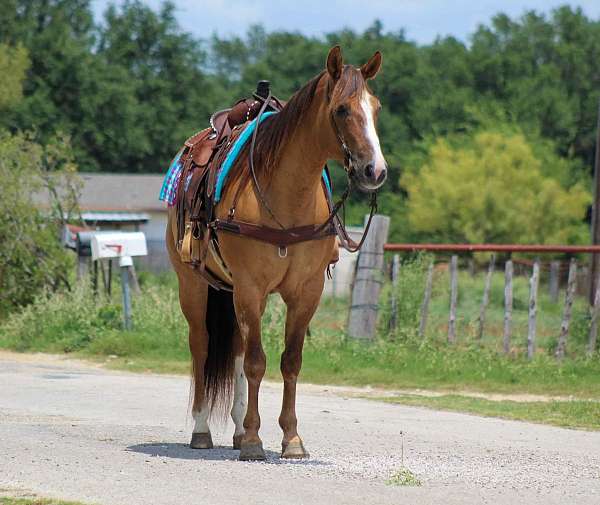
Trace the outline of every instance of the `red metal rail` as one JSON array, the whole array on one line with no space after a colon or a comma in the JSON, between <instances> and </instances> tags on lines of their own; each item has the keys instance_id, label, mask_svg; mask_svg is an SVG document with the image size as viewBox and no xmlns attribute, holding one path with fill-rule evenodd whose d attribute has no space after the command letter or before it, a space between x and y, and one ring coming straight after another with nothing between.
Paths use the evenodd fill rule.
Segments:
<instances>
[{"instance_id":1,"label":"red metal rail","mask_svg":"<svg viewBox=\"0 0 600 505\"><path fill-rule=\"evenodd\" d=\"M578 246L556 245L527 245L505 244L400 244L388 243L384 245L384 250L397 252L402 251L436 251L459 252L509 252L532 253L600 253L600 245L586 245Z\"/></svg>"}]
</instances>

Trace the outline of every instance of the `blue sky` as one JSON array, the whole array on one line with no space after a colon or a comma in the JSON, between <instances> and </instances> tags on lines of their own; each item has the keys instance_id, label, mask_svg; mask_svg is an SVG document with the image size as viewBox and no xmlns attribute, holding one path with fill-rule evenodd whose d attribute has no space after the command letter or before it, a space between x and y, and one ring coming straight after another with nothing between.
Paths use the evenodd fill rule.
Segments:
<instances>
[{"instance_id":1,"label":"blue sky","mask_svg":"<svg viewBox=\"0 0 600 505\"><path fill-rule=\"evenodd\" d=\"M429 43L439 35L453 35L465 41L479 24L487 23L494 14L501 11L513 16L520 16L525 10L534 9L540 12L547 12L560 5L580 6L587 15L596 19L600 18L600 0L581 0L577 2L565 0L366 0L305 0L285 1L263 0L175 0L178 20L183 29L200 38L206 38L215 32L222 36L234 34L243 36L249 24L262 23L268 31L279 29L301 32L308 35L318 35L345 27L361 31L370 25L374 19L381 19L386 30L393 31L405 29L408 38L421 43ZM98 19L109 3L114 2L118 4L120 0L91 0ZM161 0L148 0L144 2L153 8L160 6Z\"/></svg>"}]
</instances>

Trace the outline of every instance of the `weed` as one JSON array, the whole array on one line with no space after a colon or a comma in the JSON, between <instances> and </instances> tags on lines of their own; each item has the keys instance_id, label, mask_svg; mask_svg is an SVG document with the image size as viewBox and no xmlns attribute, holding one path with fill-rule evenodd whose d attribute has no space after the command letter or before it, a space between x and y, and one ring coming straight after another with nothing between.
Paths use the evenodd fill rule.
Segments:
<instances>
[{"instance_id":1,"label":"weed","mask_svg":"<svg viewBox=\"0 0 600 505\"><path fill-rule=\"evenodd\" d=\"M386 482L387 485L400 486L420 486L423 484L414 473L407 468L402 468L394 473Z\"/></svg>"}]
</instances>

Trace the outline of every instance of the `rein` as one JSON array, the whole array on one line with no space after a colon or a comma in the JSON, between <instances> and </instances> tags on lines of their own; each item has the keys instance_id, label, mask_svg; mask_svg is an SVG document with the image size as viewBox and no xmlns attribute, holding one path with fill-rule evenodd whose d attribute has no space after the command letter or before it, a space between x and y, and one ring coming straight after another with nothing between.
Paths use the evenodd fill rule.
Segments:
<instances>
[{"instance_id":1,"label":"rein","mask_svg":"<svg viewBox=\"0 0 600 505\"><path fill-rule=\"evenodd\" d=\"M249 155L249 166L252 179L258 198L271 217L280 228L277 229L234 220L235 210L243 185L239 185L226 221L215 219L210 226L215 229L248 236L277 245L279 249L279 257L287 257L287 246L296 243L318 239L333 234L337 235L342 246L351 253L356 252L362 247L368 233L373 217L377 210L377 195L376 191L371 194L370 211L363 235L358 243L351 238L346 229L345 222L338 214L339 210L343 209L352 189L351 173L354 169L352 165L352 154L342 137L333 118L331 122L344 154L344 166L347 177L347 187L339 200L334 205L330 193L326 191L330 212L328 217L321 225L286 228L276 216L268 203L264 194L259 184L254 165L254 150L261 117L270 103L272 96L269 90L256 117L256 126L252 134ZM328 229L332 224L334 233L330 233Z\"/></svg>"}]
</instances>

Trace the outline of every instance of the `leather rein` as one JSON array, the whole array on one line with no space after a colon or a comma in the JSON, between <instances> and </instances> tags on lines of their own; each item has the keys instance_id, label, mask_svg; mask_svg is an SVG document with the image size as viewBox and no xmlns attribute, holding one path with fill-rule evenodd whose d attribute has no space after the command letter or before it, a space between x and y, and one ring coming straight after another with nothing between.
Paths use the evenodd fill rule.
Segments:
<instances>
[{"instance_id":1,"label":"leather rein","mask_svg":"<svg viewBox=\"0 0 600 505\"><path fill-rule=\"evenodd\" d=\"M351 176L354 169L352 162L352 154L341 135L333 117L330 118L335 132L344 153L344 166L347 177L347 187L339 200L334 204L329 191L326 191L330 211L327 219L319 225L307 225L298 227L286 228L277 217L269 205L258 181L254 163L254 150L261 117L271 102L272 96L270 90L255 118L256 126L252 134L249 155L249 166L253 184L259 200L279 228L274 228L241 221L234 219L236 206L244 184L240 183L226 220L216 218L208 225L214 230L219 230L252 238L278 246L279 257L287 257L287 247L292 244L324 238L333 235L337 235L342 246L350 252L357 252L362 246L368 233L373 217L377 210L377 196L376 192L371 193L370 212L362 237L357 244L349 235L345 226L345 219L341 219L338 213L341 209L345 209L345 203L351 192L352 186ZM325 166L328 177L330 172Z\"/></svg>"}]
</instances>

